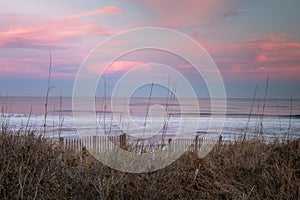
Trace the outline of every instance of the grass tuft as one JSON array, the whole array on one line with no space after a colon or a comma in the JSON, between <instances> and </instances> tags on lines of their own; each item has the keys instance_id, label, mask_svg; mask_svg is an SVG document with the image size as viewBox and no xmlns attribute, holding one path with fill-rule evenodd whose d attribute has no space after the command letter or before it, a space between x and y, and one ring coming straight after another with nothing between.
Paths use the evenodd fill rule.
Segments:
<instances>
[{"instance_id":1,"label":"grass tuft","mask_svg":"<svg viewBox=\"0 0 300 200\"><path fill-rule=\"evenodd\" d=\"M66 150L46 139L38 136L33 132L18 131L14 132L3 126L0 135L0 199L187 199L300 199L300 139L279 141L275 140L266 144L260 140L248 140L244 139L224 144L218 143L206 158L200 159L195 153L187 152L172 164L163 169L150 173L134 174L119 172L103 165L96 160L85 150L80 153L70 150Z\"/></svg>"}]
</instances>

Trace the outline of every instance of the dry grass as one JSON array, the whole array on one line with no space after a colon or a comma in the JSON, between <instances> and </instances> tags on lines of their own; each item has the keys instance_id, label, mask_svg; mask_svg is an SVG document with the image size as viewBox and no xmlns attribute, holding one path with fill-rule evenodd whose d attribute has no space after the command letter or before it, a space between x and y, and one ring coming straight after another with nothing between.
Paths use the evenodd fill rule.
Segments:
<instances>
[{"instance_id":1,"label":"dry grass","mask_svg":"<svg viewBox=\"0 0 300 200\"><path fill-rule=\"evenodd\" d=\"M21 131L14 133L9 131L6 127L2 127L0 138L0 199L300 199L300 139L291 141L276 141L267 144L257 140L249 141L243 140L224 145L218 144L208 156L200 160L194 153L188 152L170 166L155 172L139 174L124 173L108 168L92 158L85 150L80 154L72 151L68 151L40 137L36 137L33 133L25 133Z\"/></svg>"}]
</instances>

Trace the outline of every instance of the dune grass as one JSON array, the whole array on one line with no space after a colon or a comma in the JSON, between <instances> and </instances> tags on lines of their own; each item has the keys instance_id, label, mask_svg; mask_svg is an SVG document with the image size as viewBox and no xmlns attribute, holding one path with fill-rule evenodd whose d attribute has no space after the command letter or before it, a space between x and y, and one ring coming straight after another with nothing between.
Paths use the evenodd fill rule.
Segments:
<instances>
[{"instance_id":1,"label":"dune grass","mask_svg":"<svg viewBox=\"0 0 300 200\"><path fill-rule=\"evenodd\" d=\"M0 199L300 199L300 139L280 141L276 140L266 143L261 140L240 140L224 144L218 143L206 158L200 159L195 153L187 152L172 164L160 170L151 173L133 174L120 172L105 166L91 156L87 151L77 152L70 150L65 150L60 146L32 132L22 130L15 132L11 131L3 125L0 132Z\"/></svg>"}]
</instances>

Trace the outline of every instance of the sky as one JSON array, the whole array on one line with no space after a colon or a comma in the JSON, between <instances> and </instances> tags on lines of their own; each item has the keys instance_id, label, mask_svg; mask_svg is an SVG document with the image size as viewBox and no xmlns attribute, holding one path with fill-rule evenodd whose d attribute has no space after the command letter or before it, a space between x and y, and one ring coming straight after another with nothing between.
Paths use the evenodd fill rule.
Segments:
<instances>
[{"instance_id":1,"label":"sky","mask_svg":"<svg viewBox=\"0 0 300 200\"><path fill-rule=\"evenodd\" d=\"M134 28L151 27L159 27L171 29L184 33L202 45L217 65L224 82L227 98L251 98L258 83L258 97L264 97L266 81L269 77L268 98L300 98L300 0L218 0L156 1L152 0L108 1L60 0L46 1L30 0L26 1L12 0L0 2L0 96L42 96L46 94L49 63L49 49L51 53L52 67L51 83L54 87L51 91L52 96L71 96L76 75L81 65L92 49L97 45L112 36ZM107 73L108 90L112 89L114 83L127 71L136 65L154 62L163 63L174 67L184 74L199 97L208 97L205 84L187 63L165 52L145 50L122 57L113 63ZM116 44L118 48L127 42ZM97 67L93 67L90 72L97 71ZM189 51L189 47L185 45L184 50ZM103 64L109 61L102 60Z\"/></svg>"}]
</instances>

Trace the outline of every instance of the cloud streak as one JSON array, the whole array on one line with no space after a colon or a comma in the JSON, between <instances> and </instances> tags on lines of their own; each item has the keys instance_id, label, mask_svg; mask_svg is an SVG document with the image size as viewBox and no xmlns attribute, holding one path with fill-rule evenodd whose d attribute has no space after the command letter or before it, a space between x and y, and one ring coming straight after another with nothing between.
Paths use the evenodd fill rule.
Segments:
<instances>
[{"instance_id":1,"label":"cloud streak","mask_svg":"<svg viewBox=\"0 0 300 200\"><path fill-rule=\"evenodd\" d=\"M67 45L71 45L73 42L92 35L101 35L105 36L114 34L106 28L102 27L98 24L90 22L91 23L83 23L76 19L59 19L61 20L47 21L41 22L43 23L26 25L19 27L14 27L0 32L0 48L34 48L38 49L47 48L63 48Z\"/></svg>"},{"instance_id":2,"label":"cloud streak","mask_svg":"<svg viewBox=\"0 0 300 200\"><path fill-rule=\"evenodd\" d=\"M78 18L90 16L97 15L106 15L121 14L125 12L121 9L117 7L112 6L108 6L103 8L102 8L94 10L93 10L86 12L75 15L68 16L68 18Z\"/></svg>"},{"instance_id":3,"label":"cloud streak","mask_svg":"<svg viewBox=\"0 0 300 200\"><path fill-rule=\"evenodd\" d=\"M219 0L207 0L201 1L197 0L177 1L168 0L162 1L149 0L145 0L141 2L150 10L155 13L151 23L160 25L165 27L174 28L183 28L199 26L211 25L213 21L215 24L218 18L218 20L238 14L235 10L235 4L233 1Z\"/></svg>"},{"instance_id":4,"label":"cloud streak","mask_svg":"<svg viewBox=\"0 0 300 200\"><path fill-rule=\"evenodd\" d=\"M277 80L287 81L294 80L298 80L298 74L300 74L300 43L296 41L292 35L283 33L281 34L276 34L258 38L248 39L241 43L230 45L223 45L219 44L219 47L214 46L214 55L219 66L225 75L230 80L235 80L254 81L261 80L269 76Z\"/></svg>"}]
</instances>

